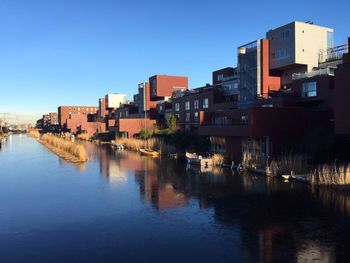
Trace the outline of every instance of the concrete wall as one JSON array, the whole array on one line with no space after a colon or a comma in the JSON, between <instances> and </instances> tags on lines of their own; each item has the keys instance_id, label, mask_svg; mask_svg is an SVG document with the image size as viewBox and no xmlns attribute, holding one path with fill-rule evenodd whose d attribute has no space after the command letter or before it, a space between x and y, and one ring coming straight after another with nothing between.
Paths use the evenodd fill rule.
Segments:
<instances>
[{"instance_id":1,"label":"concrete wall","mask_svg":"<svg viewBox=\"0 0 350 263\"><path fill-rule=\"evenodd\" d=\"M269 31L266 33L266 37L270 40L270 69L281 69L298 64L302 64L307 65L307 70L309 71L318 66L319 51L327 49L327 32L333 32L333 29L319 26L312 24L296 21ZM278 58L278 52L287 49L288 55L282 58ZM289 32L288 38L282 33L284 32Z\"/></svg>"}]
</instances>

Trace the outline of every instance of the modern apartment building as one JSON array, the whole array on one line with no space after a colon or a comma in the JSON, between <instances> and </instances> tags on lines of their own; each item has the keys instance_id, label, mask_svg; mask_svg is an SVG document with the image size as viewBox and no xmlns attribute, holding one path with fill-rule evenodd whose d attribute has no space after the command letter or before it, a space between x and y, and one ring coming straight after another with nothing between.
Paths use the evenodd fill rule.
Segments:
<instances>
[{"instance_id":1,"label":"modern apartment building","mask_svg":"<svg viewBox=\"0 0 350 263\"><path fill-rule=\"evenodd\" d=\"M291 83L293 73L311 71L319 66L320 53L321 54L328 49L333 47L333 29L316 25L311 22L303 22L295 21L293 22L271 30L266 33L266 37L269 41L270 49L269 55L270 61L269 69L276 75L281 76L281 85L287 85Z\"/></svg>"},{"instance_id":2,"label":"modern apartment building","mask_svg":"<svg viewBox=\"0 0 350 263\"><path fill-rule=\"evenodd\" d=\"M115 137L132 137L146 127L148 129L153 129L155 124L162 121L160 116L157 111L157 102L163 101L172 96L173 92L188 90L188 77L161 75L156 75L149 78L148 82L140 83L138 86L138 93L134 97L134 101L120 106L120 107L115 110L115 122L109 122L108 130L115 132Z\"/></svg>"},{"instance_id":3,"label":"modern apartment building","mask_svg":"<svg viewBox=\"0 0 350 263\"><path fill-rule=\"evenodd\" d=\"M86 122L91 121L95 118L92 116L97 116L97 114L99 107L93 106L59 106L58 109L58 120L60 127L62 131L76 130L77 128L76 127L78 124L81 125L81 122ZM74 119L78 119L75 122Z\"/></svg>"}]
</instances>

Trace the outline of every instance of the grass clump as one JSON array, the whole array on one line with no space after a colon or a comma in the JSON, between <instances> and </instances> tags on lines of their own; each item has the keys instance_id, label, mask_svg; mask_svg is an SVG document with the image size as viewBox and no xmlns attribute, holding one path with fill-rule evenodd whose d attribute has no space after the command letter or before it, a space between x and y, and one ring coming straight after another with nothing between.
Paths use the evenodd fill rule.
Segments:
<instances>
[{"instance_id":1,"label":"grass clump","mask_svg":"<svg viewBox=\"0 0 350 263\"><path fill-rule=\"evenodd\" d=\"M33 138L39 138L40 136L40 134L38 130L29 130L27 134L29 134L27 135Z\"/></svg>"},{"instance_id":2,"label":"grass clump","mask_svg":"<svg viewBox=\"0 0 350 263\"><path fill-rule=\"evenodd\" d=\"M224 162L224 157L223 155L219 153L215 153L214 155L213 153L212 159L213 165L218 166L222 165Z\"/></svg>"},{"instance_id":3,"label":"grass clump","mask_svg":"<svg viewBox=\"0 0 350 263\"><path fill-rule=\"evenodd\" d=\"M331 165L324 164L326 165L321 165L319 166L310 173L310 183L313 185L336 186L350 186L350 166L349 164L339 165L335 164Z\"/></svg>"},{"instance_id":4,"label":"grass clump","mask_svg":"<svg viewBox=\"0 0 350 263\"><path fill-rule=\"evenodd\" d=\"M78 134L77 139L83 140L86 141L90 140L91 136L88 135L90 134L84 133L80 133L82 134Z\"/></svg>"},{"instance_id":5,"label":"grass clump","mask_svg":"<svg viewBox=\"0 0 350 263\"><path fill-rule=\"evenodd\" d=\"M59 156L66 160L66 161L73 162L86 162L88 159L88 157L84 147L75 142L65 140L65 139L61 138L51 135L46 134L42 136L41 143Z\"/></svg>"},{"instance_id":6,"label":"grass clump","mask_svg":"<svg viewBox=\"0 0 350 263\"><path fill-rule=\"evenodd\" d=\"M146 140L143 140L135 138L120 138L116 140L115 139L115 144L122 144L127 149L135 151L139 151L139 149L144 148L155 150L157 145L156 139L155 138L151 138Z\"/></svg>"}]
</instances>

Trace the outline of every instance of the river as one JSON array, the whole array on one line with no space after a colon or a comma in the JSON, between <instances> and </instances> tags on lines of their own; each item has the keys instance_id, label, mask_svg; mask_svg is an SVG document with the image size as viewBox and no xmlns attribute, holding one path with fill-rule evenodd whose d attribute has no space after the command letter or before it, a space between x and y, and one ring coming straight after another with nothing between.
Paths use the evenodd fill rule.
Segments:
<instances>
[{"instance_id":1,"label":"river","mask_svg":"<svg viewBox=\"0 0 350 263\"><path fill-rule=\"evenodd\" d=\"M350 195L326 189L313 189L306 185L250 175L242 176L227 170L202 171L179 162L163 159L153 159L130 152L116 152L108 146L101 146L85 143L90 161L83 165L69 164L52 153L35 140L24 135L12 135L0 150L0 262L66 262L216 262L350 262Z\"/></svg>"}]
</instances>

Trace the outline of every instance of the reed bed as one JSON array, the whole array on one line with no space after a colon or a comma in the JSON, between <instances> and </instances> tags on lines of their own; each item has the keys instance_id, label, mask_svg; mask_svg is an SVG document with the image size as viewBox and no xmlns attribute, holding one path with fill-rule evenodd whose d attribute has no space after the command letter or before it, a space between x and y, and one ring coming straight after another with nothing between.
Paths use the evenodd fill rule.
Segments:
<instances>
[{"instance_id":1,"label":"reed bed","mask_svg":"<svg viewBox=\"0 0 350 263\"><path fill-rule=\"evenodd\" d=\"M40 134L38 130L29 130L27 134L29 134L27 135L33 138L39 138L40 136Z\"/></svg>"},{"instance_id":2,"label":"reed bed","mask_svg":"<svg viewBox=\"0 0 350 263\"><path fill-rule=\"evenodd\" d=\"M80 145L75 142L65 140L65 139L50 135L46 134L42 136L41 143L59 156L66 160L70 162L85 162L89 159L88 158L87 154L83 146Z\"/></svg>"},{"instance_id":3,"label":"reed bed","mask_svg":"<svg viewBox=\"0 0 350 263\"><path fill-rule=\"evenodd\" d=\"M268 158L263 156L252 156L252 154L250 153L245 152L243 153L242 164L243 166L248 168L257 169L265 169L267 165Z\"/></svg>"},{"instance_id":4,"label":"reed bed","mask_svg":"<svg viewBox=\"0 0 350 263\"><path fill-rule=\"evenodd\" d=\"M269 166L269 170L271 171L272 176L277 176L285 174L291 174L292 172L295 174L307 174L308 172L307 156L300 154L288 154L286 155L282 155L280 158L272 160Z\"/></svg>"},{"instance_id":5,"label":"reed bed","mask_svg":"<svg viewBox=\"0 0 350 263\"><path fill-rule=\"evenodd\" d=\"M174 153L176 149L172 146L167 144L162 140L158 138L150 138L145 140L134 138L121 138L114 141L114 144L123 144L126 149L134 151L139 151L139 150L144 148L153 150L158 151L162 154L165 154Z\"/></svg>"},{"instance_id":6,"label":"reed bed","mask_svg":"<svg viewBox=\"0 0 350 263\"><path fill-rule=\"evenodd\" d=\"M127 149L135 151L139 151L139 149L141 149L145 148L155 150L156 148L156 140L155 138L151 138L146 140L144 140L133 138L122 138L115 140L115 144L122 144Z\"/></svg>"},{"instance_id":7,"label":"reed bed","mask_svg":"<svg viewBox=\"0 0 350 263\"><path fill-rule=\"evenodd\" d=\"M88 135L90 134L84 133L80 134L78 134L77 139L83 140L87 141L90 140L91 136Z\"/></svg>"},{"instance_id":8,"label":"reed bed","mask_svg":"<svg viewBox=\"0 0 350 263\"><path fill-rule=\"evenodd\" d=\"M213 165L218 166L222 165L224 162L224 157L223 155L219 153L215 153L212 157L212 161Z\"/></svg>"},{"instance_id":9,"label":"reed bed","mask_svg":"<svg viewBox=\"0 0 350 263\"><path fill-rule=\"evenodd\" d=\"M341 165L329 165L325 164L327 165L321 165L319 166L310 173L310 183L313 185L336 186L350 186L350 166L349 164Z\"/></svg>"}]
</instances>

